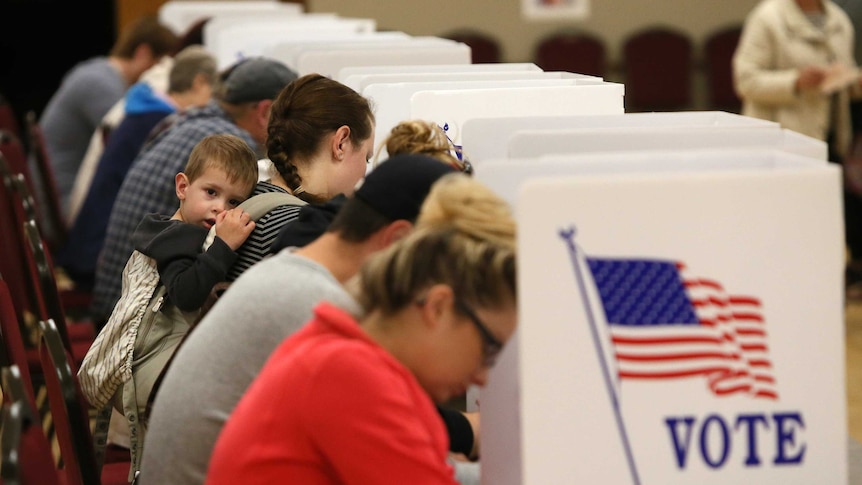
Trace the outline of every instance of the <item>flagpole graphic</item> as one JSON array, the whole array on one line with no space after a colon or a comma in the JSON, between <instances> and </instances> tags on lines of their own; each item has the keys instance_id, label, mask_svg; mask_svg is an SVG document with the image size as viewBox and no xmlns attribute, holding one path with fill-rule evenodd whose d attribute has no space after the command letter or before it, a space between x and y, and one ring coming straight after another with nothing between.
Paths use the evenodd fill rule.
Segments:
<instances>
[{"instance_id":1,"label":"flagpole graphic","mask_svg":"<svg viewBox=\"0 0 862 485\"><path fill-rule=\"evenodd\" d=\"M588 296L587 289L577 256L578 252L573 239L577 230L573 227L567 230L561 230L560 235L568 245L578 286L590 325L590 329L608 393L611 400L617 425L634 485L640 485L640 481L621 411L619 401L606 359L603 358L603 350L600 342L599 331Z\"/></svg>"}]
</instances>

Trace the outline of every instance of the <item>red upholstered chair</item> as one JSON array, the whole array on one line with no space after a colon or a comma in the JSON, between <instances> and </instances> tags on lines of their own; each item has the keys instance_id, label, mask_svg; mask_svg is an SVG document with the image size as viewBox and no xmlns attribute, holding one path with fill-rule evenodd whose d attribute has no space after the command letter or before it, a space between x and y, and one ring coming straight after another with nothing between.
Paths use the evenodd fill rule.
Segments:
<instances>
[{"instance_id":1,"label":"red upholstered chair","mask_svg":"<svg viewBox=\"0 0 862 485\"><path fill-rule=\"evenodd\" d=\"M3 179L3 184L0 188L0 215L3 219L0 223L0 229L3 229L0 239L4 248L10 248L10 254L25 254L18 249L18 243L5 241L15 234L21 234L21 225L28 217L36 220L42 234L46 234L42 209L34 198L22 201L32 213L22 216L16 216L15 207L15 184L14 179L20 175L25 183L26 191L31 197L34 193L34 180L29 170L23 146L17 138L7 132L0 131L0 175ZM0 270L6 277L15 298L17 308L19 312L30 311L32 304L26 304L16 292L23 291L24 285L18 285L15 270L9 265L20 265L23 257L0 258ZM87 309L92 299L92 293L64 285L60 290L60 297L67 309ZM14 232L7 229L14 222L18 227ZM7 208L6 204L12 204L12 208Z\"/></svg>"},{"instance_id":2,"label":"red upholstered chair","mask_svg":"<svg viewBox=\"0 0 862 485\"><path fill-rule=\"evenodd\" d=\"M4 367L17 366L17 372L21 377L23 392L32 408L36 409L36 402L34 388L33 373L41 376L41 366L36 348L32 346L25 346L23 335L6 281L0 277L0 338L2 345L3 360L0 364Z\"/></svg>"},{"instance_id":3,"label":"red upholstered chair","mask_svg":"<svg viewBox=\"0 0 862 485\"><path fill-rule=\"evenodd\" d=\"M96 336L95 326L92 321L86 320L79 321L67 319L66 310L61 300L59 291L54 276L53 264L44 248L44 240L41 236L34 220L25 223L25 234L28 245L28 256L31 270L35 269L35 279L38 283L37 289L41 302L41 310L40 315L42 319L52 319L57 327L65 347L70 353L76 366L80 365Z\"/></svg>"},{"instance_id":4,"label":"red upholstered chair","mask_svg":"<svg viewBox=\"0 0 862 485\"><path fill-rule=\"evenodd\" d=\"M691 109L692 49L692 42L686 34L663 27L651 27L633 34L626 39L623 46L623 66L625 89L625 107L627 112L674 111Z\"/></svg>"},{"instance_id":5,"label":"red upholstered chair","mask_svg":"<svg viewBox=\"0 0 862 485\"><path fill-rule=\"evenodd\" d=\"M469 30L448 33L442 37L460 42L468 45L471 49L471 61L473 64L484 63L497 63L501 61L501 52L499 43L496 39L489 35L479 31Z\"/></svg>"},{"instance_id":6,"label":"red upholstered chair","mask_svg":"<svg viewBox=\"0 0 862 485\"><path fill-rule=\"evenodd\" d=\"M36 172L30 189L39 197L39 219L37 219L49 244L52 249L56 248L65 241L67 234L67 227L62 212L59 192L54 173L47 151L41 126L38 123L35 112L29 111L25 118L29 141L30 157L35 163Z\"/></svg>"},{"instance_id":7,"label":"red upholstered chair","mask_svg":"<svg viewBox=\"0 0 862 485\"><path fill-rule=\"evenodd\" d=\"M89 418L90 406L82 393L77 377L77 367L72 362L68 352L63 345L60 335L54 322L50 319L39 322L41 332L40 353L50 409L62 458L64 471L67 485L127 485L131 461L115 462L107 462L102 465L95 446Z\"/></svg>"},{"instance_id":8,"label":"red upholstered chair","mask_svg":"<svg viewBox=\"0 0 862 485\"><path fill-rule=\"evenodd\" d=\"M17 287L13 300L25 345L35 350L35 339L29 338L29 331L35 328L35 322L39 319L54 318L60 326L64 341L78 362L82 360L95 336L95 327L90 320L67 320L67 310L86 307L90 300L74 291L60 291L56 282L53 265L36 222L35 202L23 174L9 172L7 165L0 158L0 174L3 178L2 190L0 190L0 207L8 210L3 216L2 228L4 233L0 237L10 252L0 265L7 283L12 287Z\"/></svg>"},{"instance_id":9,"label":"red upholstered chair","mask_svg":"<svg viewBox=\"0 0 862 485\"><path fill-rule=\"evenodd\" d=\"M2 442L2 465L0 465L0 477L5 485L17 484L22 485L38 484L43 485L59 485L64 482L61 478L60 471L56 466L50 443L42 428L36 408L30 401L25 388L26 380L18 366L12 365L2 367L2 387L4 406L4 414L0 442Z\"/></svg>"},{"instance_id":10,"label":"red upholstered chair","mask_svg":"<svg viewBox=\"0 0 862 485\"><path fill-rule=\"evenodd\" d=\"M535 63L545 71L560 71L591 75L605 78L606 68L606 49L602 40L594 35L582 32L559 32L546 37L539 42L535 54Z\"/></svg>"},{"instance_id":11,"label":"red upholstered chair","mask_svg":"<svg viewBox=\"0 0 862 485\"><path fill-rule=\"evenodd\" d=\"M23 328L29 321L35 326L38 313L38 300L34 291L35 283L29 279L30 275L25 265L26 257L22 228L24 220L23 209L17 199L14 179L18 175L12 168L12 164L7 156L9 151L4 143L0 142L0 245L3 249L4 257L0 258L0 272L7 283L19 323ZM31 341L25 338L31 348L35 349L35 340ZM0 132L0 139L4 136Z\"/></svg>"},{"instance_id":12,"label":"red upholstered chair","mask_svg":"<svg viewBox=\"0 0 862 485\"><path fill-rule=\"evenodd\" d=\"M704 45L704 57L708 90L709 109L737 113L741 112L741 100L737 95L733 86L732 59L740 37L742 29L742 25L732 25L713 32L707 36Z\"/></svg>"}]
</instances>

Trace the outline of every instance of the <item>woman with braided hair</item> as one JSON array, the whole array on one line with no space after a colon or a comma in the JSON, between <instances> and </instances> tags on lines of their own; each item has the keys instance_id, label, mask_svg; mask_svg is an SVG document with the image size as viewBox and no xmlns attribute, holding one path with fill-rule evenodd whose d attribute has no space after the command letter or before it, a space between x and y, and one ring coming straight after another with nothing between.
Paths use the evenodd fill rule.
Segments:
<instances>
[{"instance_id":1,"label":"woman with braided hair","mask_svg":"<svg viewBox=\"0 0 862 485\"><path fill-rule=\"evenodd\" d=\"M253 196L266 193L279 192L292 195L306 202L325 202L339 194L352 195L355 185L365 176L367 163L373 153L375 118L369 101L347 86L318 74L308 74L293 81L281 91L271 107L266 143L267 155L271 163L267 179L257 184ZM282 226L297 218L301 206L295 203L286 203L269 211L257 221L255 229L238 251L238 258L227 277L231 282L252 265L265 257Z\"/></svg>"}]
</instances>

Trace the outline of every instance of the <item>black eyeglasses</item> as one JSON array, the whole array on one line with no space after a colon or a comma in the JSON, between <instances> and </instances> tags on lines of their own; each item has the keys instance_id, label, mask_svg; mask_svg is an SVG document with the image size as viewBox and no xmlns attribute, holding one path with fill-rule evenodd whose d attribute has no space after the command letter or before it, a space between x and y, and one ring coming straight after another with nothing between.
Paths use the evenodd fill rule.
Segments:
<instances>
[{"instance_id":1,"label":"black eyeglasses","mask_svg":"<svg viewBox=\"0 0 862 485\"><path fill-rule=\"evenodd\" d=\"M460 299L456 298L454 302L455 307L462 313L467 316L479 332L482 341L483 361L483 366L490 368L494 365L497 357L503 347L503 343L492 333L476 314L474 310L466 303Z\"/></svg>"},{"instance_id":2,"label":"black eyeglasses","mask_svg":"<svg viewBox=\"0 0 862 485\"><path fill-rule=\"evenodd\" d=\"M479 333L482 342L483 362L483 366L489 368L495 364L497 356L501 351L503 347L503 343L494 335L476 314L474 310L466 303L457 298L454 301L454 305L457 310L465 315L473 324ZM422 297L414 302L421 307L426 303L426 298Z\"/></svg>"}]
</instances>

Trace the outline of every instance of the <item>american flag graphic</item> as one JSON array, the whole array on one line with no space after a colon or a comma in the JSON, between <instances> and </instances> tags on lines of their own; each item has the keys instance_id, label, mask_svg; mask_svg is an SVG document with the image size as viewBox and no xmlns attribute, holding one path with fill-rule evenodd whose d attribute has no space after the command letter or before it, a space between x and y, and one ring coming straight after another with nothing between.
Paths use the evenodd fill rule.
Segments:
<instances>
[{"instance_id":1,"label":"american flag graphic","mask_svg":"<svg viewBox=\"0 0 862 485\"><path fill-rule=\"evenodd\" d=\"M705 379L711 392L720 396L742 393L756 398L777 399L778 397L767 345L767 333L758 298L727 294L720 282L708 279L687 277L684 264L668 261L640 259L605 259L588 257L587 262L596 285L609 327L619 379L657 380L699 377Z\"/></svg>"}]
</instances>

